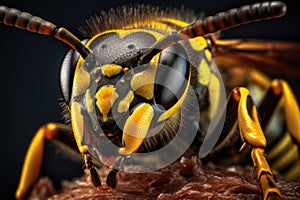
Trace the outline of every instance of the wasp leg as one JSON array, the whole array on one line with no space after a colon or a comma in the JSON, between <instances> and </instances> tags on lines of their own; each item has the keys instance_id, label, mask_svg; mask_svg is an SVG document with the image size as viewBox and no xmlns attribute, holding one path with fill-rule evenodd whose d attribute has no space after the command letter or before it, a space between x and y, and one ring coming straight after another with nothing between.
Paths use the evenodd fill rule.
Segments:
<instances>
[{"instance_id":1,"label":"wasp leg","mask_svg":"<svg viewBox=\"0 0 300 200\"><path fill-rule=\"evenodd\" d=\"M24 162L20 179L18 187L15 194L16 199L21 199L25 197L28 193L33 185L37 180L39 176L40 171L42 162L44 147L44 143L46 139L59 142L64 144L74 150L78 151L77 146L75 142L72 138L73 138L72 131L70 127L66 125L57 123L48 123L40 128L36 133L27 151Z\"/></svg>"},{"instance_id":2,"label":"wasp leg","mask_svg":"<svg viewBox=\"0 0 300 200\"><path fill-rule=\"evenodd\" d=\"M238 103L237 112L238 110L238 120L241 137L244 143L250 145L252 148L251 155L253 163L257 170L257 177L259 180L262 190L264 199L276 198L281 199L281 194L279 190L276 186L271 170L265 156L265 149L267 145L266 139L260 125L258 117L258 113L251 97L248 90L244 88L238 88L233 91L232 95L234 100Z\"/></svg>"},{"instance_id":3,"label":"wasp leg","mask_svg":"<svg viewBox=\"0 0 300 200\"><path fill-rule=\"evenodd\" d=\"M99 176L95 168L95 166L93 162L92 163L92 158L88 152L87 152L84 154L83 155L86 169L89 170L90 175L91 179L93 185L98 188L101 189L101 181Z\"/></svg>"},{"instance_id":4,"label":"wasp leg","mask_svg":"<svg viewBox=\"0 0 300 200\"><path fill-rule=\"evenodd\" d=\"M109 186L111 188L115 189L117 185L117 176L118 170L114 169L112 169L109 173L107 177L106 182L107 186Z\"/></svg>"},{"instance_id":5,"label":"wasp leg","mask_svg":"<svg viewBox=\"0 0 300 200\"><path fill-rule=\"evenodd\" d=\"M271 82L271 86L270 86L264 99L258 109L261 119L261 124L263 129L266 127L268 122L276 107L282 106L285 113L286 124L287 128L287 133L284 134L280 140L273 145L268 152L268 159L271 163L272 167L276 169L282 173L286 179L291 180L296 180L300 178L300 159L299 155L300 143L300 116L299 107L296 99L291 89L287 83L283 80L276 79Z\"/></svg>"},{"instance_id":6,"label":"wasp leg","mask_svg":"<svg viewBox=\"0 0 300 200\"><path fill-rule=\"evenodd\" d=\"M245 165L252 161L250 157L251 149L248 145L243 151L240 151L240 147L244 144L241 139L237 121L238 117L238 107L239 103L232 91L232 94L228 97L226 105L226 116L223 128L219 138L215 146L209 153L206 157L202 159L205 162L211 161L222 165L229 166L233 165L237 163Z\"/></svg>"},{"instance_id":7,"label":"wasp leg","mask_svg":"<svg viewBox=\"0 0 300 200\"><path fill-rule=\"evenodd\" d=\"M93 164L92 158L89 153L86 153L83 155L85 164L85 168L89 170L92 184L96 187L100 189L102 189L101 181L99 176L95 168L96 168L94 162ZM107 176L106 180L106 184L109 188L109 190L115 189L117 184L117 176L118 170L114 169L112 169Z\"/></svg>"},{"instance_id":8,"label":"wasp leg","mask_svg":"<svg viewBox=\"0 0 300 200\"><path fill-rule=\"evenodd\" d=\"M273 112L275 107L279 104L279 100L283 98L283 104L285 113L286 121L287 128L291 136L295 142L299 145L300 145L300 116L299 107L297 103L297 101L291 89L287 83L284 80L276 79L274 80L273 80L269 89L263 101L259 107L258 111L260 114L261 120L261 124L262 128L265 128L269 119Z\"/></svg>"}]
</instances>

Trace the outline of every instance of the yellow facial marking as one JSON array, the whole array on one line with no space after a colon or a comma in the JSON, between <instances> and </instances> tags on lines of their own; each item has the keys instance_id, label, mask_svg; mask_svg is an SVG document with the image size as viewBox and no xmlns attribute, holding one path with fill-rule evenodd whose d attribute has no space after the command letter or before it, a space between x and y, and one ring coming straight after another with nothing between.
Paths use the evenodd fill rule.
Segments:
<instances>
[{"instance_id":1,"label":"yellow facial marking","mask_svg":"<svg viewBox=\"0 0 300 200\"><path fill-rule=\"evenodd\" d=\"M112 105L114 103L117 98L119 98L119 95L116 91L115 89L112 95Z\"/></svg>"},{"instance_id":2,"label":"yellow facial marking","mask_svg":"<svg viewBox=\"0 0 300 200\"><path fill-rule=\"evenodd\" d=\"M72 96L74 97L78 96L82 94L86 91L90 84L90 77L89 73L84 70L80 67L77 67L82 65L83 61L82 59L79 59L76 69L76 72L74 77L73 88L72 92L73 92Z\"/></svg>"},{"instance_id":3,"label":"yellow facial marking","mask_svg":"<svg viewBox=\"0 0 300 200\"><path fill-rule=\"evenodd\" d=\"M164 18L160 21L165 22L177 25L177 26L184 27L189 25L189 23L179 20L171 18Z\"/></svg>"},{"instance_id":4,"label":"yellow facial marking","mask_svg":"<svg viewBox=\"0 0 300 200\"><path fill-rule=\"evenodd\" d=\"M106 120L107 122L107 115L111 107L114 102L112 101L113 99L113 95L115 88L112 86L102 86L98 91L96 94L95 98L97 99L96 104L100 112L102 113L104 123Z\"/></svg>"},{"instance_id":5,"label":"yellow facial marking","mask_svg":"<svg viewBox=\"0 0 300 200\"><path fill-rule=\"evenodd\" d=\"M94 107L92 99L90 92L90 89L88 89L85 95L85 99L87 107L88 112L91 113L93 112L94 108Z\"/></svg>"},{"instance_id":6,"label":"yellow facial marking","mask_svg":"<svg viewBox=\"0 0 300 200\"><path fill-rule=\"evenodd\" d=\"M164 23L163 23L156 21L143 21L145 22L141 22L130 24L124 27L124 29L135 29L151 27L155 27L155 28L163 30L164 32L168 32L173 31L175 30L173 29L169 26Z\"/></svg>"},{"instance_id":7,"label":"yellow facial marking","mask_svg":"<svg viewBox=\"0 0 300 200\"><path fill-rule=\"evenodd\" d=\"M212 74L210 78L209 90L211 99L210 104L211 102L210 111L210 117L213 118L216 112L218 107L218 103L220 98L220 82L219 80L215 74Z\"/></svg>"},{"instance_id":8,"label":"yellow facial marking","mask_svg":"<svg viewBox=\"0 0 300 200\"><path fill-rule=\"evenodd\" d=\"M84 151L87 149L83 148L85 146L82 144L82 140L84 131L84 124L83 115L82 117L80 106L77 102L73 102L70 107L71 109L71 120L73 132L77 145L78 146L81 153L85 153Z\"/></svg>"},{"instance_id":9,"label":"yellow facial marking","mask_svg":"<svg viewBox=\"0 0 300 200\"><path fill-rule=\"evenodd\" d=\"M123 138L125 146L119 149L119 153L123 155L129 155L135 152L140 146L144 140L148 132L150 124L154 114L154 110L150 104L144 103L137 107L126 121L125 125L124 126Z\"/></svg>"},{"instance_id":10,"label":"yellow facial marking","mask_svg":"<svg viewBox=\"0 0 300 200\"><path fill-rule=\"evenodd\" d=\"M190 24L179 20L178 20L170 18L163 18L157 21L155 20L147 20L133 23L128 25L122 28L126 30L131 29L135 29L151 27L155 27L156 29L160 29L164 31L165 32L177 31L176 30L174 30L174 28L167 24L165 23L169 23L174 24L181 27L184 27Z\"/></svg>"},{"instance_id":11,"label":"yellow facial marking","mask_svg":"<svg viewBox=\"0 0 300 200\"><path fill-rule=\"evenodd\" d=\"M118 106L118 112L121 113L127 111L129 107L131 102L132 102L134 98L134 94L133 91L130 90L124 99L121 101L120 102Z\"/></svg>"},{"instance_id":12,"label":"yellow facial marking","mask_svg":"<svg viewBox=\"0 0 300 200\"><path fill-rule=\"evenodd\" d=\"M111 77L120 73L122 69L122 66L115 64L105 64L107 65L103 65L101 68L102 74L108 77Z\"/></svg>"},{"instance_id":13,"label":"yellow facial marking","mask_svg":"<svg viewBox=\"0 0 300 200\"><path fill-rule=\"evenodd\" d=\"M204 50L205 54L205 55L209 62L210 61L212 60L212 56L211 51L210 51L207 49Z\"/></svg>"},{"instance_id":14,"label":"yellow facial marking","mask_svg":"<svg viewBox=\"0 0 300 200\"><path fill-rule=\"evenodd\" d=\"M210 68L207 62L203 59L202 59L200 64L198 68L198 77L197 77L199 82L203 85L208 85L210 79L211 73Z\"/></svg>"},{"instance_id":15,"label":"yellow facial marking","mask_svg":"<svg viewBox=\"0 0 300 200\"><path fill-rule=\"evenodd\" d=\"M150 100L153 98L154 86L156 71L157 67L156 63L158 62L159 56L160 55L156 55L152 60L149 65L148 69L134 75L131 80L131 87L137 95L139 95L149 100Z\"/></svg>"},{"instance_id":16,"label":"yellow facial marking","mask_svg":"<svg viewBox=\"0 0 300 200\"><path fill-rule=\"evenodd\" d=\"M201 51L205 48L207 47L207 42L205 38L201 37L195 37L197 38L190 39L189 42L192 48L197 51Z\"/></svg>"}]
</instances>

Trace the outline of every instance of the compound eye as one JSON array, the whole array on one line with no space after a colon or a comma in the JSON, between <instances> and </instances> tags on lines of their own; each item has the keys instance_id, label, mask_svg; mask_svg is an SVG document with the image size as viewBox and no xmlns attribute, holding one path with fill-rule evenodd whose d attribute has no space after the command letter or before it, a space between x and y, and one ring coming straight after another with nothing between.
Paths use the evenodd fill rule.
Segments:
<instances>
[{"instance_id":1,"label":"compound eye","mask_svg":"<svg viewBox=\"0 0 300 200\"><path fill-rule=\"evenodd\" d=\"M190 68L186 53L184 48L180 44L176 44L162 51L161 54L156 74L154 89L154 99L155 103L163 107L164 110L167 110L174 106L182 96L187 88L188 81L190 74Z\"/></svg>"},{"instance_id":2,"label":"compound eye","mask_svg":"<svg viewBox=\"0 0 300 200\"><path fill-rule=\"evenodd\" d=\"M60 85L63 98L66 103L69 104L71 98L71 94L74 75L76 68L77 63L80 56L80 54L74 50L72 49L70 50L69 50L65 57L61 66L60 75ZM87 39L80 41L84 44L86 44L88 40L89 39Z\"/></svg>"},{"instance_id":3,"label":"compound eye","mask_svg":"<svg viewBox=\"0 0 300 200\"><path fill-rule=\"evenodd\" d=\"M71 96L72 86L73 79L76 67L77 62L80 55L75 51L72 48L66 55L63 61L60 72L60 84L61 90L63 97L64 101L68 104L69 104Z\"/></svg>"}]
</instances>

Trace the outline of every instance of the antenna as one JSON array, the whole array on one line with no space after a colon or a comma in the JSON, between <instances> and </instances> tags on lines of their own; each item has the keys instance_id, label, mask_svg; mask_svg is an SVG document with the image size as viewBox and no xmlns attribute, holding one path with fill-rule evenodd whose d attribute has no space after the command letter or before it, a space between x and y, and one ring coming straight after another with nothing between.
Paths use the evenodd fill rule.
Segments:
<instances>
[{"instance_id":1,"label":"antenna","mask_svg":"<svg viewBox=\"0 0 300 200\"><path fill-rule=\"evenodd\" d=\"M209 16L201 20L197 20L193 23L185 27L177 32L173 32L154 44L144 53L140 56L139 64L148 63L157 53L181 40L191 39L196 37L203 36L223 30L227 29L244 24L256 21L264 20L268 20L274 18L278 18L282 16L286 13L286 6L283 2L277 1L268 2L256 3L238 8L231 9L225 12L221 12L213 16Z\"/></svg>"},{"instance_id":2,"label":"antenna","mask_svg":"<svg viewBox=\"0 0 300 200\"><path fill-rule=\"evenodd\" d=\"M37 33L44 35L53 36L57 39L65 43L74 49L84 58L86 58L90 52L89 49L84 46L79 39L66 29L62 27L58 27L52 23L38 17L32 15L26 12L22 12L16 9L3 6L0 6L0 23L4 23L4 24Z\"/></svg>"}]
</instances>

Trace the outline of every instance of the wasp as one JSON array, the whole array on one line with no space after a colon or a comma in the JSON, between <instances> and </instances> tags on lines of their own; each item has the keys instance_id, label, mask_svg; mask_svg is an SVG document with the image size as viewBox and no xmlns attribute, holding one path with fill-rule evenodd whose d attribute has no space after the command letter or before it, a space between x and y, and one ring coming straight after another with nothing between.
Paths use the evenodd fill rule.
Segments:
<instances>
[{"instance_id":1,"label":"wasp","mask_svg":"<svg viewBox=\"0 0 300 200\"><path fill-rule=\"evenodd\" d=\"M275 182L271 167L278 170L289 179L300 179L300 163L298 151L300 142L300 116L298 103L288 83L280 79L272 80L263 73L269 73L293 76L300 76L298 53L300 49L298 44L285 42L238 39L225 40L219 37L219 31L256 21L278 18L286 14L286 5L279 1L272 1L243 6L200 19L188 15L183 11L172 9L167 10L145 5L124 7L90 19L81 29L83 36L81 40L66 29L28 13L0 5L0 21L5 24L56 38L71 47L61 64L60 84L67 124L51 123L42 126L36 133L28 149L16 194L17 199L23 199L39 176L45 140L49 140L67 145L82 155L85 167L90 175L93 185L101 189L102 185L96 169L99 165L111 168L106 180L106 185L112 189L117 187L117 173L127 165L136 164L147 166L146 171L158 170L175 161L181 156L196 155L204 161L209 160L226 165L252 161L257 170L256 174L262 189L263 198L277 197L281 199L281 194ZM285 113L283 119L280 112Z\"/></svg>"}]
</instances>

